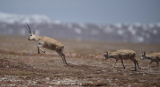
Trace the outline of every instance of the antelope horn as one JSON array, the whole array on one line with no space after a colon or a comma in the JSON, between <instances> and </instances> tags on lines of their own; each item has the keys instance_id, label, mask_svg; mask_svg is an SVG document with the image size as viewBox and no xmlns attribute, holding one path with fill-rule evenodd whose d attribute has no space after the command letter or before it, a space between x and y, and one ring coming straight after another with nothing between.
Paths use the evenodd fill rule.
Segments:
<instances>
[{"instance_id":1,"label":"antelope horn","mask_svg":"<svg viewBox=\"0 0 160 87\"><path fill-rule=\"evenodd\" d=\"M28 27L28 29L25 25L24 27L29 31L30 34L31 32L30 26L26 23Z\"/></svg>"}]
</instances>

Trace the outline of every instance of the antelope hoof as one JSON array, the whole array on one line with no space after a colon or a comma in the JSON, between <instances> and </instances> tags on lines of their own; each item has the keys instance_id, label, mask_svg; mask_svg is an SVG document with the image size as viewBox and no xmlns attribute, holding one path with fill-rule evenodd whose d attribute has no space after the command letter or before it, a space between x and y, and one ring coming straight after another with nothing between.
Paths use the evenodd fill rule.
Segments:
<instances>
[{"instance_id":1,"label":"antelope hoof","mask_svg":"<svg viewBox=\"0 0 160 87\"><path fill-rule=\"evenodd\" d=\"M65 63L65 65L70 65L67 63Z\"/></svg>"},{"instance_id":2,"label":"antelope hoof","mask_svg":"<svg viewBox=\"0 0 160 87\"><path fill-rule=\"evenodd\" d=\"M64 66L68 66L70 64L66 63L65 62Z\"/></svg>"},{"instance_id":3,"label":"antelope hoof","mask_svg":"<svg viewBox=\"0 0 160 87\"><path fill-rule=\"evenodd\" d=\"M42 52L45 53L45 51Z\"/></svg>"}]
</instances>

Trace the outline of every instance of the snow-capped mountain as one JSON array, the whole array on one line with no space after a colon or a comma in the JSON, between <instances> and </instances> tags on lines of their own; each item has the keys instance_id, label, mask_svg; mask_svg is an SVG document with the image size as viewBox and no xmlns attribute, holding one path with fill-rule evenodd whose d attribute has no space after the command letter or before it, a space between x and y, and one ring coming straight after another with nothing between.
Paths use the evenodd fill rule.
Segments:
<instances>
[{"instance_id":1,"label":"snow-capped mountain","mask_svg":"<svg viewBox=\"0 0 160 87\"><path fill-rule=\"evenodd\" d=\"M9 14L1 12L0 13L0 22L11 23L9 24L18 23L22 24L29 23L38 23L36 24L41 23L49 23L53 22L50 18L44 15L23 15Z\"/></svg>"},{"instance_id":2,"label":"snow-capped mountain","mask_svg":"<svg viewBox=\"0 0 160 87\"><path fill-rule=\"evenodd\" d=\"M93 24L73 23L64 23L59 21L55 21L46 16L42 15L24 15L8 14L0 12L0 34L5 34L10 35L8 34L16 35L14 34L23 35L27 35L28 33L24 26L27 22L33 30L36 30L36 33L42 35L48 36L51 37L55 37L70 38L79 40L84 39L109 41L110 42L125 42L144 43L160 43L160 38L159 40L160 34L160 23L152 24L143 24L137 23L129 24L125 23L109 24L103 25Z\"/></svg>"}]
</instances>

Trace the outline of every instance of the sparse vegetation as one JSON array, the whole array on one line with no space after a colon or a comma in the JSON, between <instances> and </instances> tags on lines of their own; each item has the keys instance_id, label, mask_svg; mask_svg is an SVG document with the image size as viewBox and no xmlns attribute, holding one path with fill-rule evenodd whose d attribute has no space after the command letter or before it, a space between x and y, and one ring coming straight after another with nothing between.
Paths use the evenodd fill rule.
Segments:
<instances>
[{"instance_id":1,"label":"sparse vegetation","mask_svg":"<svg viewBox=\"0 0 160 87\"><path fill-rule=\"evenodd\" d=\"M156 52L160 51L160 44L142 44L116 43L112 43L88 41L83 41L81 42L72 40L68 40L60 39L60 42L64 43L65 49L64 51L66 55L66 59L70 66L64 66L59 55L52 51L46 50L45 54L42 53L38 55L36 49L36 43L27 41L26 37L12 36L0 36L0 41L1 39L0 46L0 87L11 86L67 86L120 86L124 87L133 86L139 86L143 87L150 86L160 86L159 81L160 83L160 69L157 70L156 63L150 66L150 69L146 70L141 70L139 69L135 72L129 70L133 68L133 64L131 61L127 60L124 61L125 66L130 69L124 70L118 66L111 70L110 67L115 60L110 59L106 61L103 60L103 52L107 50L114 51L121 49L132 49L136 51L136 58L139 62L140 67L144 67L148 65L148 61L140 60L141 55L140 54L145 51L148 53ZM116 64L121 66L120 61Z\"/></svg>"}]
</instances>

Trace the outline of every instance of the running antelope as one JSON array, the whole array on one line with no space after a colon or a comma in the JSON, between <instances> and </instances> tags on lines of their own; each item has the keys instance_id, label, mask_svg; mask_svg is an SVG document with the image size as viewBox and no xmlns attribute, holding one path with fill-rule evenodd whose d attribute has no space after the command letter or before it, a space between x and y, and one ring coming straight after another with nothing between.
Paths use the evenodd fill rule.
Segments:
<instances>
[{"instance_id":1,"label":"running antelope","mask_svg":"<svg viewBox=\"0 0 160 87\"><path fill-rule=\"evenodd\" d=\"M27 23L28 29L25 25L25 27L29 32L29 36L28 40L32 41L36 41L37 42L38 54L39 54L41 50L44 54L45 52L46 51L42 50L41 46L42 47L52 50L56 51L60 56L61 57L64 64L68 65L68 63L67 63L65 58L65 54L63 53L64 47L61 43L51 38L44 36L42 37L36 34L35 35L35 31L32 32L29 25Z\"/></svg>"},{"instance_id":2,"label":"running antelope","mask_svg":"<svg viewBox=\"0 0 160 87\"><path fill-rule=\"evenodd\" d=\"M150 61L150 62L146 68L147 70L148 68L152 63L152 62L156 62L157 64L157 68L159 66L160 58L160 53L156 53L148 54L146 55L145 51L142 55L141 53L141 57L142 61L144 59L149 59Z\"/></svg>"},{"instance_id":3,"label":"running antelope","mask_svg":"<svg viewBox=\"0 0 160 87\"><path fill-rule=\"evenodd\" d=\"M113 65L111 69L112 69L116 66L114 65L119 61L117 60L121 60L121 64L122 63L124 70L125 68L125 67L123 63L123 60L128 60L129 59L134 62L135 68L133 71L136 71L136 64L140 70L140 68L138 62L135 58L136 54L135 51L131 50L118 50L114 52L104 52L104 58L105 60L111 58L115 59L115 63Z\"/></svg>"}]
</instances>

